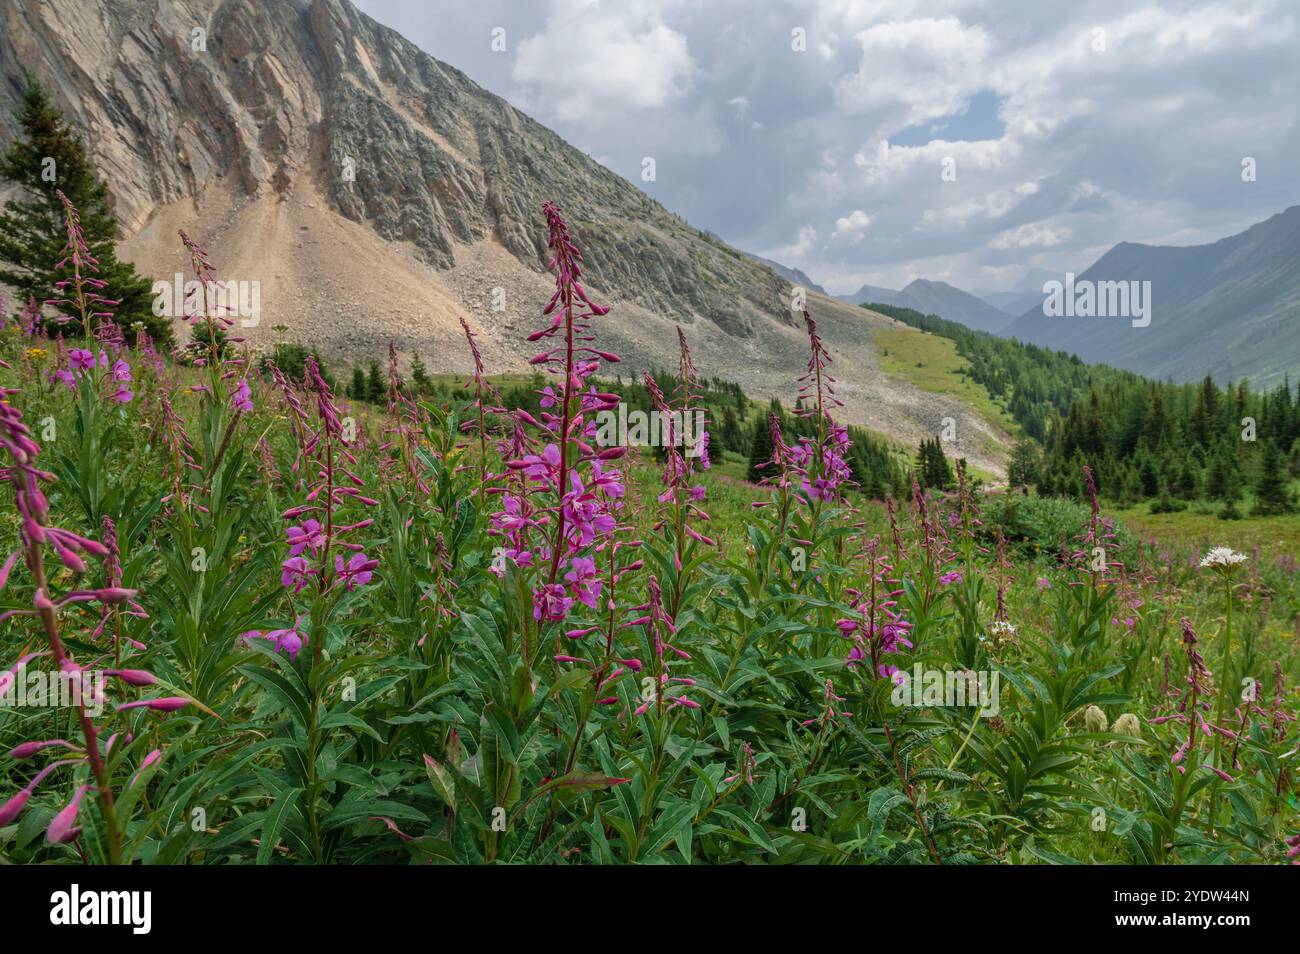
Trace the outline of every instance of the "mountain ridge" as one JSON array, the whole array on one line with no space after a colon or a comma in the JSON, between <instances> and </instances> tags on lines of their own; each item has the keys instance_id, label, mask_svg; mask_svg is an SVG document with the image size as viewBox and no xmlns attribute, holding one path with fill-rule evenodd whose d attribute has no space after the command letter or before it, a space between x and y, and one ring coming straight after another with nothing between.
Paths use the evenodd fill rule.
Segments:
<instances>
[{"instance_id":1,"label":"mountain ridge","mask_svg":"<svg viewBox=\"0 0 1300 954\"><path fill-rule=\"evenodd\" d=\"M839 300L856 305L878 303L911 308L926 314L936 314L946 319L964 324L976 330L996 332L1014 320L1014 316L997 308L973 294L941 281L917 278L899 291L865 284L850 296L838 296Z\"/></svg>"}]
</instances>

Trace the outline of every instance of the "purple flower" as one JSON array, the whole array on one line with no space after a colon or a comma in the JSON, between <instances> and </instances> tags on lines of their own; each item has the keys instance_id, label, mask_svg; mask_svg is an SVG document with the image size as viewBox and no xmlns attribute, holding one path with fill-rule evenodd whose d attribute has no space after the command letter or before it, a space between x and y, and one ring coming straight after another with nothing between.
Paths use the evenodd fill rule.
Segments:
<instances>
[{"instance_id":1,"label":"purple flower","mask_svg":"<svg viewBox=\"0 0 1300 954\"><path fill-rule=\"evenodd\" d=\"M76 820L82 798L90 786L84 785L78 787L70 803L55 816L47 830L47 840L53 844L63 844L75 840L81 832L81 827L75 825Z\"/></svg>"},{"instance_id":2,"label":"purple flower","mask_svg":"<svg viewBox=\"0 0 1300 954\"><path fill-rule=\"evenodd\" d=\"M962 573L955 571L951 571L941 575L938 579L939 584L945 586L961 582L963 578Z\"/></svg>"},{"instance_id":3,"label":"purple flower","mask_svg":"<svg viewBox=\"0 0 1300 954\"><path fill-rule=\"evenodd\" d=\"M255 409L251 399L251 391L247 379L241 378L232 397L232 405L235 409L245 413L250 413Z\"/></svg>"},{"instance_id":4,"label":"purple flower","mask_svg":"<svg viewBox=\"0 0 1300 954\"><path fill-rule=\"evenodd\" d=\"M348 590L354 590L359 586L365 585L371 581L374 569L378 566L378 561L368 558L363 552L357 552L352 555L345 564L341 556L335 556L335 569L340 581L344 582Z\"/></svg>"},{"instance_id":5,"label":"purple flower","mask_svg":"<svg viewBox=\"0 0 1300 954\"><path fill-rule=\"evenodd\" d=\"M309 567L305 559L299 556L286 559L282 565L282 573L281 582L284 587L291 588L294 593L298 593L308 585L310 576L314 575L315 571Z\"/></svg>"},{"instance_id":6,"label":"purple flower","mask_svg":"<svg viewBox=\"0 0 1300 954\"><path fill-rule=\"evenodd\" d=\"M594 558L586 557L574 557L571 562L571 569L565 575L565 580L569 582L574 596L579 600L591 608L596 608L596 603L601 591L601 581L598 575Z\"/></svg>"},{"instance_id":7,"label":"purple flower","mask_svg":"<svg viewBox=\"0 0 1300 954\"><path fill-rule=\"evenodd\" d=\"M264 633L259 630L253 630L241 634L240 639L246 642L252 639L265 639L271 642L274 651L287 653L292 661L296 659L305 640L297 630L296 626L301 624L301 617L294 628L274 630Z\"/></svg>"},{"instance_id":8,"label":"purple flower","mask_svg":"<svg viewBox=\"0 0 1300 954\"><path fill-rule=\"evenodd\" d=\"M68 352L70 362L75 370L82 371L92 371L95 367L95 357L92 351L85 349L75 348Z\"/></svg>"},{"instance_id":9,"label":"purple flower","mask_svg":"<svg viewBox=\"0 0 1300 954\"><path fill-rule=\"evenodd\" d=\"M305 549L309 549L315 554L324 544L324 534L323 529L319 521L310 517L299 526L291 526L287 528L286 533L287 541L290 545L290 556L295 557L300 556Z\"/></svg>"},{"instance_id":10,"label":"purple flower","mask_svg":"<svg viewBox=\"0 0 1300 954\"><path fill-rule=\"evenodd\" d=\"M534 616L535 620L556 621L563 620L567 615L574 601L568 594L563 584L544 584L534 591Z\"/></svg>"}]
</instances>

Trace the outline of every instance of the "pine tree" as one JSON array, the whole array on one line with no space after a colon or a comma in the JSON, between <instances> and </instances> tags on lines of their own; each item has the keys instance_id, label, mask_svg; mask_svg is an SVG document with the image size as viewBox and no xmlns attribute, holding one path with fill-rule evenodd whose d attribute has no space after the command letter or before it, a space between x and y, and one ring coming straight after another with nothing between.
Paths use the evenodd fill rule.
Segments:
<instances>
[{"instance_id":1,"label":"pine tree","mask_svg":"<svg viewBox=\"0 0 1300 954\"><path fill-rule=\"evenodd\" d=\"M1141 494L1145 497L1156 497L1160 491L1160 479L1154 461L1150 454L1144 451L1140 459L1138 467L1138 480Z\"/></svg>"},{"instance_id":2,"label":"pine tree","mask_svg":"<svg viewBox=\"0 0 1300 954\"><path fill-rule=\"evenodd\" d=\"M411 366L411 376L412 384L417 395L425 395L429 389L430 381L427 374L427 370L418 353L412 355Z\"/></svg>"},{"instance_id":3,"label":"pine tree","mask_svg":"<svg viewBox=\"0 0 1300 954\"><path fill-rule=\"evenodd\" d=\"M365 400L367 395L366 378L365 373L359 365L353 367L351 384L348 389L348 395L352 400L359 401Z\"/></svg>"},{"instance_id":4,"label":"pine tree","mask_svg":"<svg viewBox=\"0 0 1300 954\"><path fill-rule=\"evenodd\" d=\"M766 415L760 415L755 417L747 475L747 480L757 483L765 477L774 476L770 467L762 467L772 458L773 450L769 422Z\"/></svg>"},{"instance_id":5,"label":"pine tree","mask_svg":"<svg viewBox=\"0 0 1300 954\"><path fill-rule=\"evenodd\" d=\"M1206 471L1205 482L1205 495L1212 500L1230 500L1236 498L1235 475L1231 459L1227 452L1221 448L1213 454Z\"/></svg>"},{"instance_id":6,"label":"pine tree","mask_svg":"<svg viewBox=\"0 0 1300 954\"><path fill-rule=\"evenodd\" d=\"M367 375L365 399L371 403L378 404L386 402L387 386L381 374L378 361L371 361Z\"/></svg>"},{"instance_id":7,"label":"pine tree","mask_svg":"<svg viewBox=\"0 0 1300 954\"><path fill-rule=\"evenodd\" d=\"M16 119L22 132L0 159L0 177L18 186L18 196L7 201L0 215L0 283L16 288L22 301L33 295L39 302L58 297L53 284L70 275L70 265L56 270L66 238L63 207L56 193L61 190L78 210L87 245L99 262L99 278L107 283L106 296L119 301L112 309L116 323L133 339L135 323L140 321L157 344L172 341L172 319L154 316L152 283L138 275L132 265L118 260L114 246L116 224L109 205L108 191L88 160L79 135L64 120L39 82L30 73ZM77 328L64 324L64 329L78 335Z\"/></svg>"},{"instance_id":8,"label":"pine tree","mask_svg":"<svg viewBox=\"0 0 1300 954\"><path fill-rule=\"evenodd\" d=\"M1253 515L1274 515L1292 512L1293 503L1284 466L1283 457L1272 440L1264 442L1264 450L1259 473L1254 489L1255 499Z\"/></svg>"},{"instance_id":9,"label":"pine tree","mask_svg":"<svg viewBox=\"0 0 1300 954\"><path fill-rule=\"evenodd\" d=\"M1015 445L1008 468L1008 482L1011 488L1027 487L1038 483L1040 465L1037 444L1029 438L1023 438Z\"/></svg>"}]
</instances>

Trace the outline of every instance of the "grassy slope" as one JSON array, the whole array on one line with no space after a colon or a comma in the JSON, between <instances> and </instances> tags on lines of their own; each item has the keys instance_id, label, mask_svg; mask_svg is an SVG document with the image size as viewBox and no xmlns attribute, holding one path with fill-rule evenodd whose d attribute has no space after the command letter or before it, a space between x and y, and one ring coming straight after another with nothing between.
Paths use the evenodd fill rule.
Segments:
<instances>
[{"instance_id":1,"label":"grassy slope","mask_svg":"<svg viewBox=\"0 0 1300 954\"><path fill-rule=\"evenodd\" d=\"M956 397L966 403L982 418L994 427L1014 437L1021 432L1004 405L993 399L986 389L963 373L969 366L968 360L957 353L955 341L916 329L901 326L897 328L872 327L871 332L878 349L881 371L905 379L924 391ZM976 475L989 479L991 475L979 473L976 469Z\"/></svg>"}]
</instances>

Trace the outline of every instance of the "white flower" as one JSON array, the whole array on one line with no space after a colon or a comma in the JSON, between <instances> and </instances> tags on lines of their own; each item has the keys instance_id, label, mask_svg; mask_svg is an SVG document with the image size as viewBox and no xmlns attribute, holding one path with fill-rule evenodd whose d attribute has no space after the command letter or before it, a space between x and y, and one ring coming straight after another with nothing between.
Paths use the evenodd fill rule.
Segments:
<instances>
[{"instance_id":1,"label":"white flower","mask_svg":"<svg viewBox=\"0 0 1300 954\"><path fill-rule=\"evenodd\" d=\"M993 620L989 626L989 631L994 637L1003 638L1014 636L1017 631L1015 625L1008 621L1004 620Z\"/></svg>"},{"instance_id":2,"label":"white flower","mask_svg":"<svg viewBox=\"0 0 1300 954\"><path fill-rule=\"evenodd\" d=\"M1221 546L1211 549L1200 561L1200 568L1223 569L1234 568L1247 560L1247 555L1236 552L1225 546Z\"/></svg>"}]
</instances>

